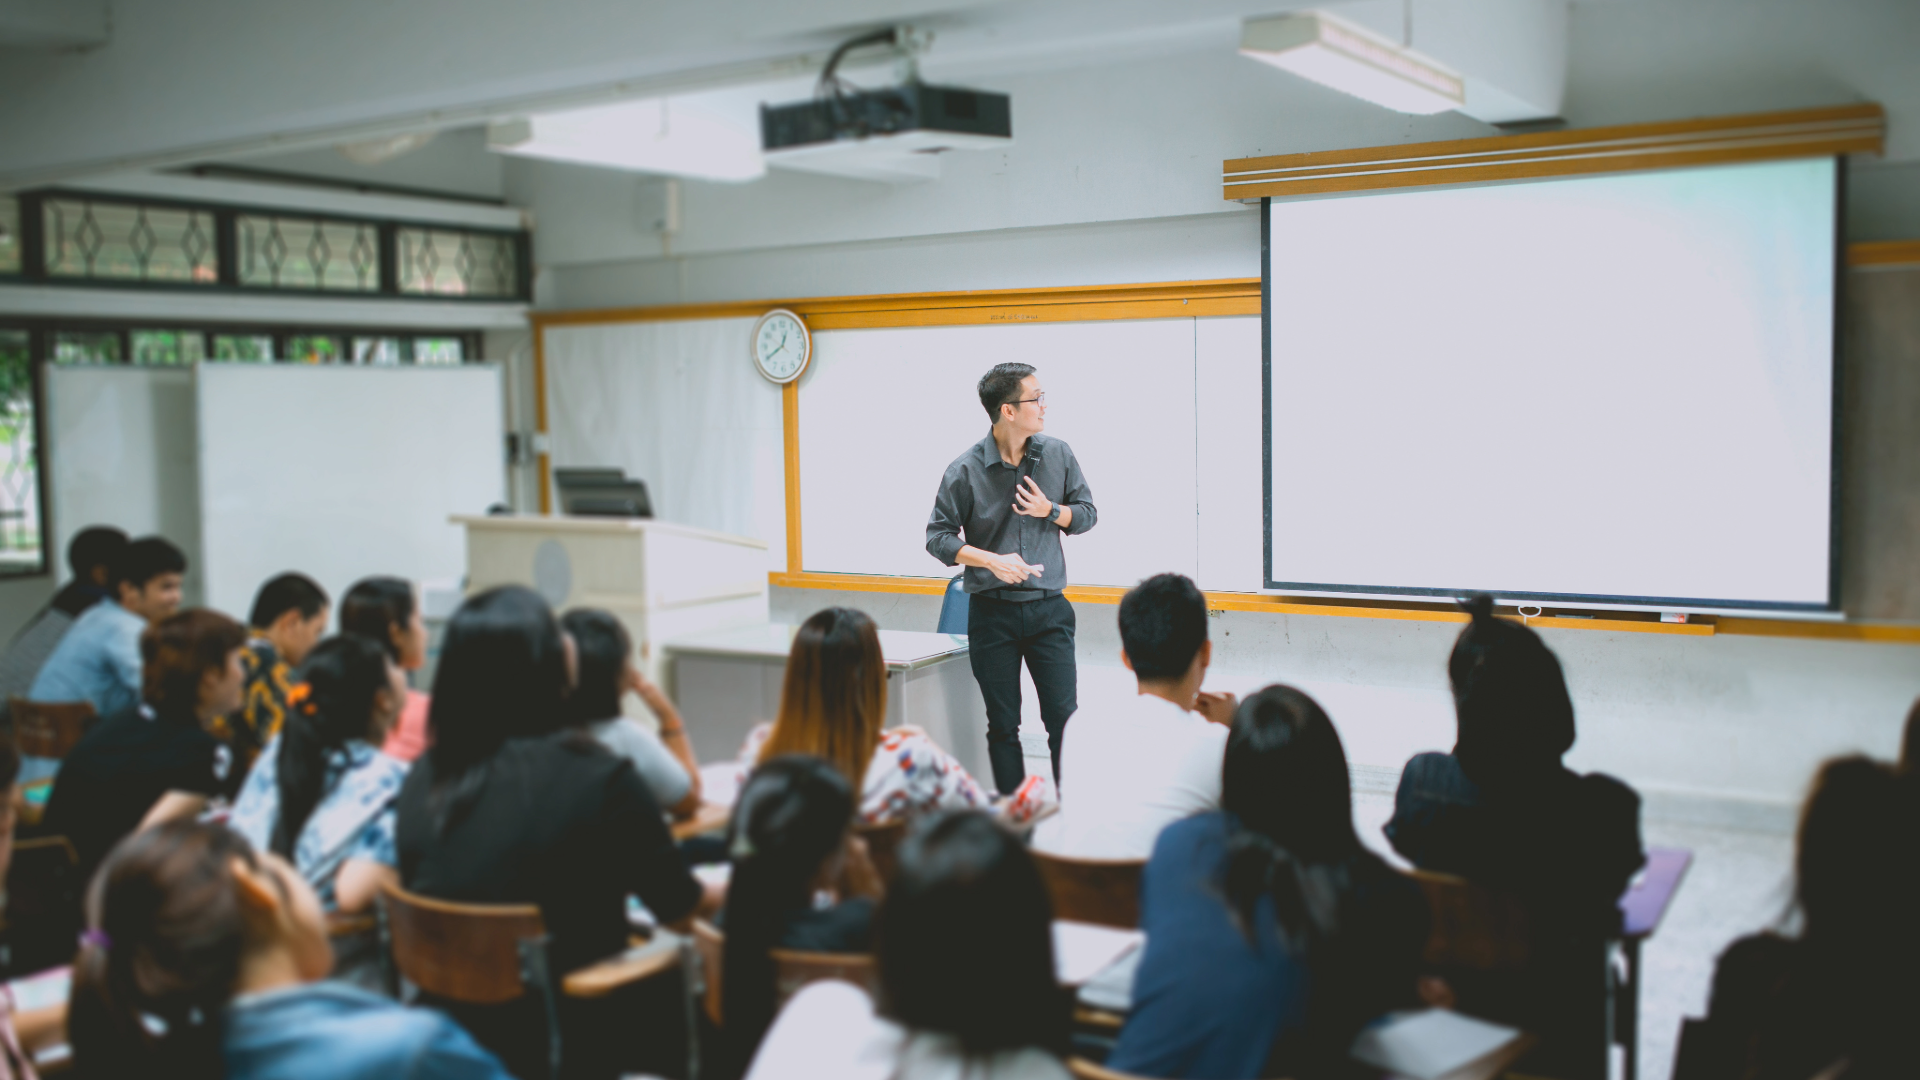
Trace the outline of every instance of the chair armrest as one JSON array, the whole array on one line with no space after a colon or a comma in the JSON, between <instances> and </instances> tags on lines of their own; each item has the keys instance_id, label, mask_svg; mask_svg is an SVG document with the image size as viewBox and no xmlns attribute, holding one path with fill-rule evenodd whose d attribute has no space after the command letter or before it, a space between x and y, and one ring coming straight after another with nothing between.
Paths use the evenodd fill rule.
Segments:
<instances>
[{"instance_id":1,"label":"chair armrest","mask_svg":"<svg viewBox=\"0 0 1920 1080\"><path fill-rule=\"evenodd\" d=\"M371 913L361 914L345 914L334 912L325 916L329 937L341 937L374 931L377 925L377 917Z\"/></svg>"},{"instance_id":2,"label":"chair armrest","mask_svg":"<svg viewBox=\"0 0 1920 1080\"><path fill-rule=\"evenodd\" d=\"M633 947L615 956L569 973L561 983L564 995L577 998L597 998L675 968L680 964L680 939L671 933L661 932L646 944Z\"/></svg>"}]
</instances>

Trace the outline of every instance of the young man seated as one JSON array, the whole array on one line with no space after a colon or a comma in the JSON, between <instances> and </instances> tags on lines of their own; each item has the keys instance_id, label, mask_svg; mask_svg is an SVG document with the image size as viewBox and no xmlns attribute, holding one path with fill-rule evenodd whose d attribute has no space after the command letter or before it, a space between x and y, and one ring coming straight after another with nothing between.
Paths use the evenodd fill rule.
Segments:
<instances>
[{"instance_id":1,"label":"young man seated","mask_svg":"<svg viewBox=\"0 0 1920 1080\"><path fill-rule=\"evenodd\" d=\"M128 538L118 529L95 525L81 530L70 540L67 551L73 577L15 637L0 657L0 720L8 717L10 697L27 694L45 662L81 615L109 596L112 566L127 546Z\"/></svg>"},{"instance_id":2,"label":"young man seated","mask_svg":"<svg viewBox=\"0 0 1920 1080\"><path fill-rule=\"evenodd\" d=\"M1190 579L1176 574L1162 574L1145 580L1125 595L1118 609L1123 661L1138 679L1138 695L1111 709L1083 708L1068 723L1061 756L1061 814L1040 827L1035 846L1048 853L1081 859L1144 860L1151 854L1157 836L1166 825L1196 813L1219 809L1224 749L1237 702L1233 696L1199 690L1211 656L1204 597Z\"/></svg>"},{"instance_id":3,"label":"young man seated","mask_svg":"<svg viewBox=\"0 0 1920 1080\"><path fill-rule=\"evenodd\" d=\"M235 793L263 747L280 731L292 685L292 670L302 663L323 635L330 616L330 600L324 589L306 575L288 572L268 580L258 592L249 619L249 639L240 656L245 673L245 701L239 710L210 724L208 732L228 746L233 754Z\"/></svg>"},{"instance_id":4,"label":"young man seated","mask_svg":"<svg viewBox=\"0 0 1920 1080\"><path fill-rule=\"evenodd\" d=\"M139 641L143 631L174 614L181 606L183 577L188 565L184 552L156 535L130 542L113 565L109 598L85 610L43 665L26 697L35 702L89 701L103 718L132 710L141 701L142 663Z\"/></svg>"}]
</instances>

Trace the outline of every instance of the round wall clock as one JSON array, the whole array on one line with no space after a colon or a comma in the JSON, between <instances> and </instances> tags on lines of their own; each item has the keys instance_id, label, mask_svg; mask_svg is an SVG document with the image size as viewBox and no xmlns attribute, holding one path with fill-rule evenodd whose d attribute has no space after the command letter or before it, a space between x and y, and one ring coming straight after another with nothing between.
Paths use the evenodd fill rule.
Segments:
<instances>
[{"instance_id":1,"label":"round wall clock","mask_svg":"<svg viewBox=\"0 0 1920 1080\"><path fill-rule=\"evenodd\" d=\"M809 362L811 353L811 338L805 324L797 314L785 309L775 309L763 315L757 322L752 335L753 358L759 372L770 381L777 384L792 383L803 374Z\"/></svg>"}]
</instances>

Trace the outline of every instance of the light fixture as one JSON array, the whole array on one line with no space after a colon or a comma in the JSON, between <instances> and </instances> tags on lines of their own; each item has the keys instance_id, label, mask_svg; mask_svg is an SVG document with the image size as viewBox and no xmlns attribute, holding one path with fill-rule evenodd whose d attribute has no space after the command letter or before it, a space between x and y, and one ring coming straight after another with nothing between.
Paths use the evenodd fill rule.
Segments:
<instances>
[{"instance_id":1,"label":"light fixture","mask_svg":"<svg viewBox=\"0 0 1920 1080\"><path fill-rule=\"evenodd\" d=\"M1390 109L1409 114L1432 114L1460 108L1465 104L1464 80L1389 40L1353 24L1317 11L1310 13L1247 21L1243 26L1241 54Z\"/></svg>"},{"instance_id":2,"label":"light fixture","mask_svg":"<svg viewBox=\"0 0 1920 1080\"><path fill-rule=\"evenodd\" d=\"M740 181L759 179L766 171L750 99L731 109L725 95L709 94L698 97L655 98L518 118L488 125L487 148L498 153L707 180Z\"/></svg>"}]
</instances>

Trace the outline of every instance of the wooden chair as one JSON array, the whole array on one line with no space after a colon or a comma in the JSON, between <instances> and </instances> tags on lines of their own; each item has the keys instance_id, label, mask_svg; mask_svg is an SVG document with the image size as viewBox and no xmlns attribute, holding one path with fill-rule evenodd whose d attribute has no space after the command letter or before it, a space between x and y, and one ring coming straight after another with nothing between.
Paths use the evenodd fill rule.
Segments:
<instances>
[{"instance_id":1,"label":"wooden chair","mask_svg":"<svg viewBox=\"0 0 1920 1080\"><path fill-rule=\"evenodd\" d=\"M95 709L90 702L34 702L15 696L8 699L15 744L21 756L63 759L77 743L96 719Z\"/></svg>"},{"instance_id":2,"label":"wooden chair","mask_svg":"<svg viewBox=\"0 0 1920 1080\"><path fill-rule=\"evenodd\" d=\"M1408 873L1425 894L1431 914L1431 929L1424 956L1427 963L1441 969L1516 973L1526 969L1530 951L1529 919L1525 906L1517 897L1477 885L1461 877L1416 870Z\"/></svg>"},{"instance_id":3,"label":"wooden chair","mask_svg":"<svg viewBox=\"0 0 1920 1080\"><path fill-rule=\"evenodd\" d=\"M400 977L427 993L459 1004L501 1005L532 997L545 1020L549 1076L559 1076L563 1048L558 1018L558 997L595 998L678 967L695 971L687 939L661 930L650 943L557 978L548 965L548 937L539 907L532 905L474 905L433 900L390 885L383 887L377 913L383 956L390 965L389 984L395 991ZM692 1029L694 982L688 979L689 1075L698 1074L697 1040Z\"/></svg>"},{"instance_id":4,"label":"wooden chair","mask_svg":"<svg viewBox=\"0 0 1920 1080\"><path fill-rule=\"evenodd\" d=\"M899 820L876 825L862 825L857 827L856 832L866 843L871 860L883 883L890 881L897 865L898 849L906 834L908 822L905 818Z\"/></svg>"},{"instance_id":5,"label":"wooden chair","mask_svg":"<svg viewBox=\"0 0 1920 1080\"><path fill-rule=\"evenodd\" d=\"M1070 1074L1078 1080L1148 1080L1135 1074L1121 1072L1107 1068L1086 1058L1075 1056L1068 1059L1066 1063Z\"/></svg>"},{"instance_id":6,"label":"wooden chair","mask_svg":"<svg viewBox=\"0 0 1920 1080\"><path fill-rule=\"evenodd\" d=\"M1031 853L1052 898L1055 918L1130 929L1139 926L1139 888L1145 860L1081 860L1052 855L1036 850Z\"/></svg>"},{"instance_id":7,"label":"wooden chair","mask_svg":"<svg viewBox=\"0 0 1920 1080\"><path fill-rule=\"evenodd\" d=\"M722 1026L724 936L720 930L704 919L695 919L692 936L702 975L702 1006L709 1021L717 1028Z\"/></svg>"},{"instance_id":8,"label":"wooden chair","mask_svg":"<svg viewBox=\"0 0 1920 1080\"><path fill-rule=\"evenodd\" d=\"M874 994L878 988L877 962L872 955L812 952L774 948L771 953L775 968L776 1009L811 982L827 979L839 979L853 983ZM709 1021L716 1027L723 1027L723 978L725 938L723 932L705 920L695 920L693 928L693 947L703 971L703 1007Z\"/></svg>"},{"instance_id":9,"label":"wooden chair","mask_svg":"<svg viewBox=\"0 0 1920 1080\"><path fill-rule=\"evenodd\" d=\"M74 938L81 926L81 893L85 884L79 877L77 853L67 838L58 835L16 840L5 883L8 900L4 917L7 941L7 966L13 974L23 974L71 962Z\"/></svg>"}]
</instances>

